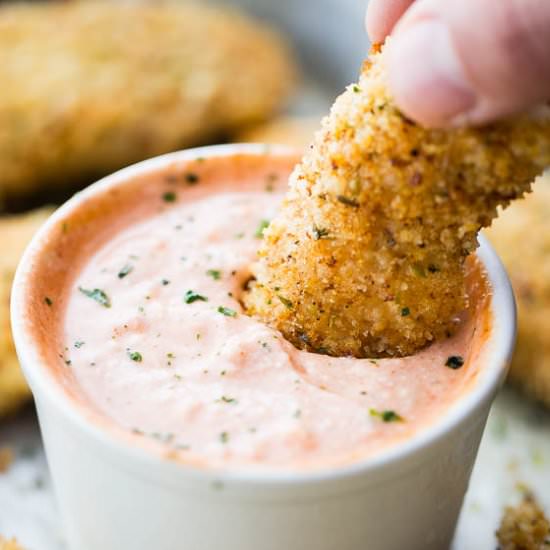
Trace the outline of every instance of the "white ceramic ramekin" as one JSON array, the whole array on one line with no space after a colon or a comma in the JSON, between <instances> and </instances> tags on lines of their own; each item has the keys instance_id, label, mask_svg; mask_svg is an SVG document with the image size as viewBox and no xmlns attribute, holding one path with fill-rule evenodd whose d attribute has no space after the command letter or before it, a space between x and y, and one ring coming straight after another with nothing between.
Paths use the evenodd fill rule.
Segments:
<instances>
[{"instance_id":1,"label":"white ceramic ramekin","mask_svg":"<svg viewBox=\"0 0 550 550\"><path fill-rule=\"evenodd\" d=\"M12 293L12 328L19 358L35 398L48 459L69 546L73 550L337 550L441 550L449 546L493 397L505 376L515 337L515 309L512 291L500 261L484 239L477 254L486 268L492 288L492 328L486 345L485 362L473 386L438 421L409 440L365 460L336 469L305 473L233 473L197 469L167 460L114 436L84 414L43 359L31 330L35 321L25 314L31 300L43 300L43 296L32 296L30 280L49 275L33 271L45 240L58 238L60 222L86 201L138 175L146 174L174 162L185 162L198 158L239 154L266 155L266 146L227 145L185 151L149 160L111 175L78 195L54 213L29 246L18 269ZM287 155L289 151L270 149L269 155Z\"/></svg>"}]
</instances>

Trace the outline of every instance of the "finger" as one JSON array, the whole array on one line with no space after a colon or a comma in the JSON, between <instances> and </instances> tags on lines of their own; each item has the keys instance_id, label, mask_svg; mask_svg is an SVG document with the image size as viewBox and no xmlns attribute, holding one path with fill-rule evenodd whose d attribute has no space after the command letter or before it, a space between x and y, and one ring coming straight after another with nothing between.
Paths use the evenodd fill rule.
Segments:
<instances>
[{"instance_id":1,"label":"finger","mask_svg":"<svg viewBox=\"0 0 550 550\"><path fill-rule=\"evenodd\" d=\"M366 17L366 25L367 31L372 42L383 42L387 35L389 35L397 22L414 0L371 0L368 5Z\"/></svg>"},{"instance_id":2,"label":"finger","mask_svg":"<svg viewBox=\"0 0 550 550\"><path fill-rule=\"evenodd\" d=\"M461 124L481 124L525 109L538 102L550 99L550 2L546 0L462 0L458 2L434 0L418 0L404 16L394 30L392 41L389 45L389 63L390 83L397 103L408 116L430 126L441 126Z\"/></svg>"}]
</instances>

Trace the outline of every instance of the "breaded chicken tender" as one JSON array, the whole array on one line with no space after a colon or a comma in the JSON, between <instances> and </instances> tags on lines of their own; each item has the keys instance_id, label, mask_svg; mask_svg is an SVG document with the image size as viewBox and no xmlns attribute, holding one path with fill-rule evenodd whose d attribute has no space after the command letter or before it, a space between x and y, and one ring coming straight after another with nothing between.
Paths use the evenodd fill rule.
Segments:
<instances>
[{"instance_id":1,"label":"breaded chicken tender","mask_svg":"<svg viewBox=\"0 0 550 550\"><path fill-rule=\"evenodd\" d=\"M502 518L501 524L496 534L499 543L498 550L542 550L550 547L550 523L544 514L544 512L532 495L528 494L520 504L516 507L507 507Z\"/></svg>"},{"instance_id":2,"label":"breaded chicken tender","mask_svg":"<svg viewBox=\"0 0 550 550\"><path fill-rule=\"evenodd\" d=\"M447 130L426 129L410 121L398 110L387 86L383 51L373 54L364 66L360 78L337 99L309 151L290 177L290 188L280 212L265 231L258 262L252 269L255 279L244 299L248 312L280 330L297 347L334 356L376 357L410 355L439 338L454 332L459 315L466 307L464 262L477 246L477 232L496 216L497 208L524 194L550 160L550 116L547 108L482 128L466 128Z\"/></svg>"},{"instance_id":3,"label":"breaded chicken tender","mask_svg":"<svg viewBox=\"0 0 550 550\"><path fill-rule=\"evenodd\" d=\"M518 339L509 376L509 380L524 390L530 395L550 407L550 174L541 178L534 184L532 193L514 204L500 215L492 227L487 231L487 235L505 264L515 292L518 309Z\"/></svg>"},{"instance_id":4,"label":"breaded chicken tender","mask_svg":"<svg viewBox=\"0 0 550 550\"><path fill-rule=\"evenodd\" d=\"M84 2L9 3L0 6L0 207L17 197L41 190L49 191L90 182L107 173L147 157L206 142L234 132L242 126L266 119L284 103L292 87L294 67L284 41L265 26L226 7L215 7L196 2L165 2L155 5L92 0Z\"/></svg>"},{"instance_id":5,"label":"breaded chicken tender","mask_svg":"<svg viewBox=\"0 0 550 550\"><path fill-rule=\"evenodd\" d=\"M30 391L20 370L11 334L9 305L11 287L14 274L21 255L37 229L45 220L51 212L51 208L44 208L27 214L0 218L0 235L3 244L0 260L0 418L13 412L30 398Z\"/></svg>"}]
</instances>

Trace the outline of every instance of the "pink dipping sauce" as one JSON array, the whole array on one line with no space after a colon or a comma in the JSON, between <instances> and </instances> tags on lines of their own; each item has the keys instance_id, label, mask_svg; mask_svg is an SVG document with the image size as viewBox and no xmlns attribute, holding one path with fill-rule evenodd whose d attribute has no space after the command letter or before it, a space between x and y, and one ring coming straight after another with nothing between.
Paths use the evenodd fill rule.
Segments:
<instances>
[{"instance_id":1,"label":"pink dipping sauce","mask_svg":"<svg viewBox=\"0 0 550 550\"><path fill-rule=\"evenodd\" d=\"M102 228L91 252L81 261L59 301L65 307L60 322L59 369L85 407L99 414L103 423L130 439L172 459L202 467L234 469L316 469L355 462L409 437L437 420L474 382L488 328L487 287L476 263L471 261L469 283L472 306L456 335L405 359L362 360L330 357L297 350L277 332L244 314L239 301L260 241L262 228L275 214L286 187L288 166L276 166L267 156L260 162L231 158L196 160L189 166L180 164L142 181L148 187L146 205L130 205L118 223ZM102 223L100 214L90 225Z\"/></svg>"}]
</instances>

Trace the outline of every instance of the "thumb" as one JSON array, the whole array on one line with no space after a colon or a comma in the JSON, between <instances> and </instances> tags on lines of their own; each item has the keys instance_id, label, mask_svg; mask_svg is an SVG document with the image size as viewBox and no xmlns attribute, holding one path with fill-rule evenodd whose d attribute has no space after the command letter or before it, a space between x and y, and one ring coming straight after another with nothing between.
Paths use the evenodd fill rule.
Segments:
<instances>
[{"instance_id":1,"label":"thumb","mask_svg":"<svg viewBox=\"0 0 550 550\"><path fill-rule=\"evenodd\" d=\"M390 85L400 108L410 117L426 125L438 127L465 124L481 124L525 109L539 102L550 99L550 2L545 0L417 0L399 22L388 45Z\"/></svg>"}]
</instances>

